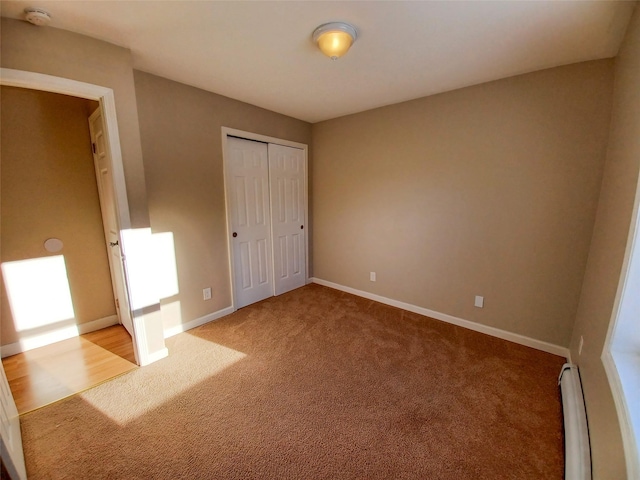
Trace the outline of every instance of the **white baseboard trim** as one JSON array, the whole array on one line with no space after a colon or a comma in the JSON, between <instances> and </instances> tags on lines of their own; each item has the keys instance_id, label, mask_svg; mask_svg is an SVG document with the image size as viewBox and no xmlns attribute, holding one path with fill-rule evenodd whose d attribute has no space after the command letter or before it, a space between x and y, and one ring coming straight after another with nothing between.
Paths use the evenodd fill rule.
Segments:
<instances>
[{"instance_id":1,"label":"white baseboard trim","mask_svg":"<svg viewBox=\"0 0 640 480\"><path fill-rule=\"evenodd\" d=\"M29 337L27 337L17 342L5 345L0 348L2 358L14 355L61 341L118 324L118 318L116 314L81 324L75 324Z\"/></svg>"},{"instance_id":2,"label":"white baseboard trim","mask_svg":"<svg viewBox=\"0 0 640 480\"><path fill-rule=\"evenodd\" d=\"M571 354L568 348L557 345L478 323L456 317L403 302L345 286L314 277L312 281L317 284L332 288L375 301L452 324L529 347L566 358Z\"/></svg>"},{"instance_id":3,"label":"white baseboard trim","mask_svg":"<svg viewBox=\"0 0 640 480\"><path fill-rule=\"evenodd\" d=\"M204 316L164 330L164 339L169 338L178 334L205 324L226 316L234 312L234 310L232 306L220 310Z\"/></svg>"},{"instance_id":4,"label":"white baseboard trim","mask_svg":"<svg viewBox=\"0 0 640 480\"><path fill-rule=\"evenodd\" d=\"M117 315L113 315L106 317L89 322L78 325L78 331L80 335L81 335L95 331L115 325L119 324L119 320Z\"/></svg>"}]
</instances>

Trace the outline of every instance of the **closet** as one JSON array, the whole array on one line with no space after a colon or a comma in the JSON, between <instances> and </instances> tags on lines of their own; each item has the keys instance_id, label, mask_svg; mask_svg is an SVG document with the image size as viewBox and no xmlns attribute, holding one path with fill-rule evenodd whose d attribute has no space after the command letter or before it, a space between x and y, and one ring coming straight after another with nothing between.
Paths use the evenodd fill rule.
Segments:
<instances>
[{"instance_id":1,"label":"closet","mask_svg":"<svg viewBox=\"0 0 640 480\"><path fill-rule=\"evenodd\" d=\"M225 135L225 182L234 303L236 309L305 285L307 276L307 250L305 225L307 213L306 184L307 180L306 151L301 148Z\"/></svg>"}]
</instances>

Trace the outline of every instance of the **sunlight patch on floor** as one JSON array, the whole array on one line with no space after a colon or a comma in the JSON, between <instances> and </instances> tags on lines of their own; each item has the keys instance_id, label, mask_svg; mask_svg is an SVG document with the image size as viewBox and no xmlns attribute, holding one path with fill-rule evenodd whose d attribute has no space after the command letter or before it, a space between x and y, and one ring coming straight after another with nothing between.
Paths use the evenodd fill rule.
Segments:
<instances>
[{"instance_id":1,"label":"sunlight patch on floor","mask_svg":"<svg viewBox=\"0 0 640 480\"><path fill-rule=\"evenodd\" d=\"M39 408L96 385L137 367L133 364L103 348L81 337L75 337L2 359L11 388L15 390L14 395L17 407L20 414Z\"/></svg>"},{"instance_id":2,"label":"sunlight patch on floor","mask_svg":"<svg viewBox=\"0 0 640 480\"><path fill-rule=\"evenodd\" d=\"M81 398L120 425L124 426L166 403L173 401L193 387L205 380L214 376L246 357L246 354L186 333L175 337L175 347L171 349L170 356L160 361L83 393Z\"/></svg>"}]
</instances>

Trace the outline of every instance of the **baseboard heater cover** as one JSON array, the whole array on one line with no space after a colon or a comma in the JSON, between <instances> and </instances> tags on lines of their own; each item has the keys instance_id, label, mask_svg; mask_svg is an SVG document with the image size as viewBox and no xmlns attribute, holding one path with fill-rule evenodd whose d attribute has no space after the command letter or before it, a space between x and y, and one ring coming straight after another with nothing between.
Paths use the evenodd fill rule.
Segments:
<instances>
[{"instance_id":1,"label":"baseboard heater cover","mask_svg":"<svg viewBox=\"0 0 640 480\"><path fill-rule=\"evenodd\" d=\"M565 446L565 480L591 480L591 460L588 427L583 394L578 367L567 362L562 367L558 381L561 391L563 410Z\"/></svg>"}]
</instances>

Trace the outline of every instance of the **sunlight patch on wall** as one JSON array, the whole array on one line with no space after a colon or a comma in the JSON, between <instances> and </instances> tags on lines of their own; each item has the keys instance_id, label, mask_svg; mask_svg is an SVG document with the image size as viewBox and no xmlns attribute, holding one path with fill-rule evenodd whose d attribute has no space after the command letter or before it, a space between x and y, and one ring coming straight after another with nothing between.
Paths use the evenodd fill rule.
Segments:
<instances>
[{"instance_id":1,"label":"sunlight patch on wall","mask_svg":"<svg viewBox=\"0 0 640 480\"><path fill-rule=\"evenodd\" d=\"M155 283L157 275L151 244L151 232L150 228L123 230L121 233L126 260L126 268L129 287L131 308L134 312L145 307L157 304L159 300Z\"/></svg>"},{"instance_id":2,"label":"sunlight patch on wall","mask_svg":"<svg viewBox=\"0 0 640 480\"><path fill-rule=\"evenodd\" d=\"M160 299L171 297L179 293L178 279L175 255L174 237L172 232L152 233L152 242L158 274L157 283L158 295Z\"/></svg>"},{"instance_id":3,"label":"sunlight patch on wall","mask_svg":"<svg viewBox=\"0 0 640 480\"><path fill-rule=\"evenodd\" d=\"M172 232L152 233L150 228L122 230L122 238L125 249L127 271L130 291L131 308L135 311L159 303L160 298L167 298L179 293L173 234Z\"/></svg>"},{"instance_id":4,"label":"sunlight patch on wall","mask_svg":"<svg viewBox=\"0 0 640 480\"><path fill-rule=\"evenodd\" d=\"M3 263L1 267L15 328L21 337L19 341L22 352L69 338L79 336L77 328L64 255L37 258Z\"/></svg>"},{"instance_id":5,"label":"sunlight patch on wall","mask_svg":"<svg viewBox=\"0 0 640 480\"><path fill-rule=\"evenodd\" d=\"M58 323L75 317L65 262L62 255L2 263L2 270L11 310L16 331L20 332Z\"/></svg>"},{"instance_id":6,"label":"sunlight patch on wall","mask_svg":"<svg viewBox=\"0 0 640 480\"><path fill-rule=\"evenodd\" d=\"M81 394L82 399L86 401L115 422L123 426L168 403L179 400L180 395L188 395L188 390L217 375L232 365L246 357L246 354L189 334L174 337L175 341L168 344L172 355L157 363L135 371ZM114 399L126 399L126 401L114 401Z\"/></svg>"},{"instance_id":7,"label":"sunlight patch on wall","mask_svg":"<svg viewBox=\"0 0 640 480\"><path fill-rule=\"evenodd\" d=\"M183 324L182 319L181 306L180 301L175 301L161 305L161 311L165 338L175 335L184 331L182 327Z\"/></svg>"},{"instance_id":8,"label":"sunlight patch on wall","mask_svg":"<svg viewBox=\"0 0 640 480\"><path fill-rule=\"evenodd\" d=\"M16 331L21 332L71 319L75 317L65 262L62 255L2 263L2 270Z\"/></svg>"}]
</instances>

